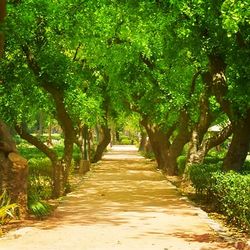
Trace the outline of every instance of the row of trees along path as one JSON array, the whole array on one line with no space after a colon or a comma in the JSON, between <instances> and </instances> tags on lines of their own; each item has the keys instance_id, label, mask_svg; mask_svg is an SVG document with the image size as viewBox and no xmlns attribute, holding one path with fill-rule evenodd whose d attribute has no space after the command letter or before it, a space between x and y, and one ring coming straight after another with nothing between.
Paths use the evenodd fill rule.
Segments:
<instances>
[{"instance_id":1,"label":"row of trees along path","mask_svg":"<svg viewBox=\"0 0 250 250\"><path fill-rule=\"evenodd\" d=\"M211 227L211 222L203 211L194 206L178 193L176 189L167 181L162 173L156 170L155 164L138 155L134 146L114 146L111 152L107 153L101 162L95 165L91 171L84 177L85 179L78 189L65 197L56 210L53 216L43 221L12 231L0 240L0 250L10 250L51 249L55 250L72 249L132 249L183 250L234 249L234 245L218 235Z\"/></svg>"}]
</instances>

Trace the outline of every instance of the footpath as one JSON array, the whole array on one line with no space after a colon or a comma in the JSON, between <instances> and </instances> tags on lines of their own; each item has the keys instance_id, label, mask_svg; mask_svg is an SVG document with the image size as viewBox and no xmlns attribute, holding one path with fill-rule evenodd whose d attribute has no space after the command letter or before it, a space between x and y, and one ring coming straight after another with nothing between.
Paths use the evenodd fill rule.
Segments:
<instances>
[{"instance_id":1,"label":"footpath","mask_svg":"<svg viewBox=\"0 0 250 250\"><path fill-rule=\"evenodd\" d=\"M0 250L90 250L94 249L103 250L115 249L120 250L206 250L236 249L231 244L217 234L211 227L213 223L202 210L196 207L185 198L180 195L174 186L169 183L161 172L156 170L155 164L138 155L134 146L114 146L111 151L104 156L102 161L94 166L86 175L82 183L75 192L68 194L62 201L53 216L43 221L10 232L0 240Z\"/></svg>"}]
</instances>

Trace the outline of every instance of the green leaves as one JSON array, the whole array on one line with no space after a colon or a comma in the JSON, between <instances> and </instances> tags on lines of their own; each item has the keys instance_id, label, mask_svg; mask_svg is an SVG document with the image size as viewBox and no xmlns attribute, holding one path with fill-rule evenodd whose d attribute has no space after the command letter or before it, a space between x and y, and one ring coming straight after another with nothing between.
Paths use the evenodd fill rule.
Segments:
<instances>
[{"instance_id":1,"label":"green leaves","mask_svg":"<svg viewBox=\"0 0 250 250\"><path fill-rule=\"evenodd\" d=\"M30 194L28 198L28 206L30 213L31 213L37 217L44 217L50 214L51 210L51 207L46 203L40 200L40 198L35 194Z\"/></svg>"},{"instance_id":2,"label":"green leaves","mask_svg":"<svg viewBox=\"0 0 250 250\"><path fill-rule=\"evenodd\" d=\"M6 190L0 195L0 224L2 225L6 223L13 218L17 216L18 209L18 205L15 203L11 203Z\"/></svg>"},{"instance_id":3,"label":"green leaves","mask_svg":"<svg viewBox=\"0 0 250 250\"><path fill-rule=\"evenodd\" d=\"M222 5L221 11L222 11L223 24L223 28L224 28L228 31L228 36L232 36L232 34L234 34L239 31L241 25L250 25L250 5L249 1L243 0L238 1L232 0L225 0Z\"/></svg>"}]
</instances>

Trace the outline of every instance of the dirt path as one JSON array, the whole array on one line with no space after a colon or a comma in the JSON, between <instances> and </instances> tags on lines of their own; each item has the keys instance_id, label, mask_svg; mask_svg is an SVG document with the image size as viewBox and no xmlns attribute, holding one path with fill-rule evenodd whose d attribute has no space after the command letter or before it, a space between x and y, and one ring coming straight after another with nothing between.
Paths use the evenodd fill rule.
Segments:
<instances>
[{"instance_id":1,"label":"dirt path","mask_svg":"<svg viewBox=\"0 0 250 250\"><path fill-rule=\"evenodd\" d=\"M76 192L69 194L64 200L56 211L55 216L39 223L8 233L0 242L0 250L32 250L36 249L43 250L75 250L94 249L107 250L111 249L142 250L186 250L206 250L233 249L212 231L209 225L209 221L204 212L193 206L185 199L178 194L176 190L164 177L161 173L155 170L154 164L137 155L134 147L115 146L113 151L106 155L101 163L96 165L85 177L85 181Z\"/></svg>"}]
</instances>

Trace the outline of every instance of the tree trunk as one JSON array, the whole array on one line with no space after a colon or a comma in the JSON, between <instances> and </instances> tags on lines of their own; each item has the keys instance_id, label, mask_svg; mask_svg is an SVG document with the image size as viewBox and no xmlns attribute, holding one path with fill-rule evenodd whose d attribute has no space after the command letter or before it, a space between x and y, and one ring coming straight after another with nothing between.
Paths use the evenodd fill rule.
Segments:
<instances>
[{"instance_id":1,"label":"tree trunk","mask_svg":"<svg viewBox=\"0 0 250 250\"><path fill-rule=\"evenodd\" d=\"M1 188L0 186L1 191L6 190L10 196L11 202L19 204L19 213L21 218L25 217L27 213L27 178L28 170L27 161L18 154L15 143L12 138L7 126L0 120L0 172Z\"/></svg>"},{"instance_id":2,"label":"tree trunk","mask_svg":"<svg viewBox=\"0 0 250 250\"><path fill-rule=\"evenodd\" d=\"M158 168L163 170L167 170L167 166L168 152L170 145L169 140L169 136L160 128L158 126L149 124L148 120L145 117L141 122L141 123L145 128L147 132L149 139L151 145L157 162Z\"/></svg>"},{"instance_id":3,"label":"tree trunk","mask_svg":"<svg viewBox=\"0 0 250 250\"><path fill-rule=\"evenodd\" d=\"M83 140L84 150L84 157L83 159L85 160L89 160L88 149L88 126L85 124L83 128L83 134L84 142Z\"/></svg>"},{"instance_id":4,"label":"tree trunk","mask_svg":"<svg viewBox=\"0 0 250 250\"><path fill-rule=\"evenodd\" d=\"M50 118L48 128L48 134L47 145L49 146L53 146L52 137L52 123Z\"/></svg>"},{"instance_id":5,"label":"tree trunk","mask_svg":"<svg viewBox=\"0 0 250 250\"><path fill-rule=\"evenodd\" d=\"M142 127L141 130L141 134L140 132L141 136L139 148L139 151L143 152L144 150L145 152L145 149L147 141L147 134L143 129Z\"/></svg>"},{"instance_id":6,"label":"tree trunk","mask_svg":"<svg viewBox=\"0 0 250 250\"><path fill-rule=\"evenodd\" d=\"M91 151L92 153L93 143L93 136L91 128L88 132L88 137L87 141L88 149L88 159L90 163L92 159L92 156L93 158Z\"/></svg>"},{"instance_id":7,"label":"tree trunk","mask_svg":"<svg viewBox=\"0 0 250 250\"><path fill-rule=\"evenodd\" d=\"M79 130L79 137L77 142L76 140L76 143L80 150L81 154L81 158L79 162L79 174L82 175L89 171L90 169L90 145L88 126L86 125L82 126L82 124L80 124L79 127L78 132Z\"/></svg>"},{"instance_id":8,"label":"tree trunk","mask_svg":"<svg viewBox=\"0 0 250 250\"><path fill-rule=\"evenodd\" d=\"M111 140L111 136L110 129L106 126L108 125L103 125L101 126L102 134L102 138L97 147L95 154L93 158L93 162L95 163L99 161L100 160L101 160L103 153L110 142Z\"/></svg>"},{"instance_id":9,"label":"tree trunk","mask_svg":"<svg viewBox=\"0 0 250 250\"><path fill-rule=\"evenodd\" d=\"M74 139L73 139L65 134L64 143L64 152L62 160L62 166L63 180L63 184L64 194L65 194L71 191L70 189L69 180L68 180L70 172L73 155L73 151Z\"/></svg>"},{"instance_id":10,"label":"tree trunk","mask_svg":"<svg viewBox=\"0 0 250 250\"><path fill-rule=\"evenodd\" d=\"M222 56L218 54L213 54L209 56L210 70L210 81L212 88L217 100L220 104L223 110L228 116L233 126L233 137L228 151L223 164L223 168L226 170L234 170L239 171L242 167L246 158L249 149L250 137L250 109L246 110L245 115L237 109L233 108L233 103L230 102L226 97L228 91L228 87L226 82L226 78L224 73L227 65L226 65Z\"/></svg>"},{"instance_id":11,"label":"tree trunk","mask_svg":"<svg viewBox=\"0 0 250 250\"><path fill-rule=\"evenodd\" d=\"M52 181L53 185L52 194L52 198L57 198L61 196L62 196L63 192L61 191L63 190L62 183L62 165L60 161L56 159L55 160L51 160L52 164Z\"/></svg>"},{"instance_id":12,"label":"tree trunk","mask_svg":"<svg viewBox=\"0 0 250 250\"><path fill-rule=\"evenodd\" d=\"M249 109L246 119L242 119L233 125L233 135L231 143L229 147L229 149L225 157L223 164L223 169L227 171L232 170L236 171L240 171L244 163L250 148L250 111Z\"/></svg>"},{"instance_id":13,"label":"tree trunk","mask_svg":"<svg viewBox=\"0 0 250 250\"><path fill-rule=\"evenodd\" d=\"M215 119L210 109L209 102L209 98L208 87L205 86L205 92L201 94L199 102L199 106L200 110L199 120L195 126L192 132L189 148L187 156L187 165L191 165L195 163L201 163L203 160L205 156L205 151L201 149L201 145L203 141L203 139L208 130L208 129L211 124ZM203 75L203 81L206 86L207 84L205 76L205 75Z\"/></svg>"},{"instance_id":14,"label":"tree trunk","mask_svg":"<svg viewBox=\"0 0 250 250\"><path fill-rule=\"evenodd\" d=\"M119 143L120 141L120 133L117 129L115 132L116 143Z\"/></svg>"},{"instance_id":15,"label":"tree trunk","mask_svg":"<svg viewBox=\"0 0 250 250\"><path fill-rule=\"evenodd\" d=\"M202 164L208 152L213 148L223 143L232 133L232 127L231 123L225 127L217 134L206 139L203 139L202 142L198 142L197 136L197 132L195 129L192 134L191 144L192 142L191 148L189 153L189 157L187 160L187 162L184 175L186 179L187 178L188 178L189 169L192 164Z\"/></svg>"},{"instance_id":16,"label":"tree trunk","mask_svg":"<svg viewBox=\"0 0 250 250\"><path fill-rule=\"evenodd\" d=\"M20 125L16 125L15 127L16 131L20 136L22 138L28 142L33 145L46 155L51 161L52 165L52 170L53 174L52 177L53 185L52 194L53 198L57 198L61 196L62 194L62 185L61 183L62 169L60 161L58 159L57 153L52 149L51 149L36 137L30 134L26 131L24 126Z\"/></svg>"},{"instance_id":17,"label":"tree trunk","mask_svg":"<svg viewBox=\"0 0 250 250\"><path fill-rule=\"evenodd\" d=\"M19 206L19 214L21 218L25 218L27 214L27 187L28 169L28 165L27 160L22 157L18 154L14 152L13 152L8 155L8 159L12 167L10 169L9 167L8 175L8 179L9 185L7 190L11 198L11 201L17 203Z\"/></svg>"},{"instance_id":18,"label":"tree trunk","mask_svg":"<svg viewBox=\"0 0 250 250\"><path fill-rule=\"evenodd\" d=\"M173 141L168 151L168 155L167 164L168 174L173 176L174 175L178 175L178 170L177 159L181 154L186 143L190 140L191 134L188 124L189 124L189 116L188 114L184 109L180 114L179 126L177 134L173 140Z\"/></svg>"}]
</instances>

